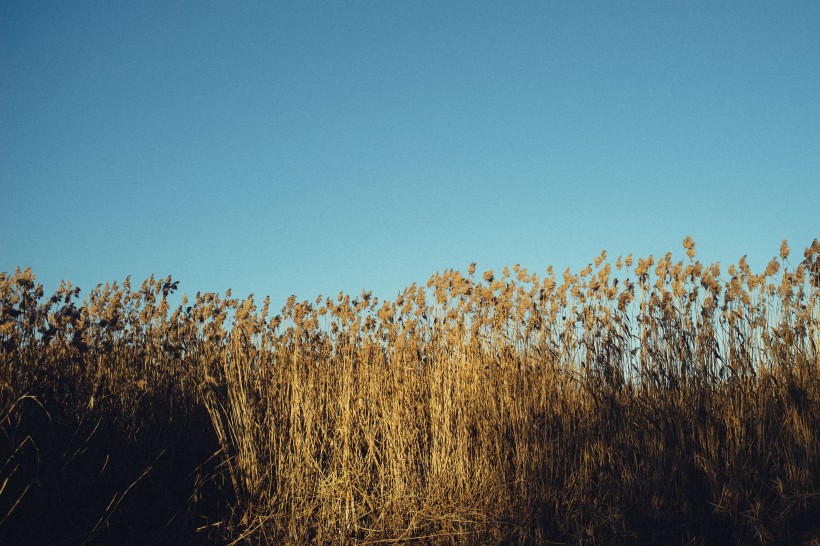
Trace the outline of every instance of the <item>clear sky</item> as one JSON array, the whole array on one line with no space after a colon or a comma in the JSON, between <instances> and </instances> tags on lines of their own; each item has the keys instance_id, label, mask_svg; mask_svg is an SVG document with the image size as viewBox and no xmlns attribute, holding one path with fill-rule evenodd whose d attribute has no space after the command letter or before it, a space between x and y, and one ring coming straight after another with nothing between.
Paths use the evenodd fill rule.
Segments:
<instances>
[{"instance_id":1,"label":"clear sky","mask_svg":"<svg viewBox=\"0 0 820 546\"><path fill-rule=\"evenodd\" d=\"M775 255L783 237L800 253L820 231L820 2L805 2L479 2L166 2L39 2L1 0L0 5L0 272L31 265L48 290L65 277L87 291L99 282L172 274L185 292L234 290L234 295L270 295L278 307L290 293L305 299L370 288L382 299L445 268L465 269L474 260L480 271L519 263L540 274L551 265L579 270L605 248L611 257L631 251L642 256L672 250L683 257L682 238L693 235L701 260L734 261L746 253L753 267Z\"/></svg>"}]
</instances>

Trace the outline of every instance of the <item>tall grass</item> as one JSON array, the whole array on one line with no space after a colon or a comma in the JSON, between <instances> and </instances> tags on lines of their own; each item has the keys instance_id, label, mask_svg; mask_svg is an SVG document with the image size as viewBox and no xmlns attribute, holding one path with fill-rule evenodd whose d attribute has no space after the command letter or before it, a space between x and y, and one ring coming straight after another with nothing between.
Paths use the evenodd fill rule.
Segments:
<instances>
[{"instance_id":1,"label":"tall grass","mask_svg":"<svg viewBox=\"0 0 820 546\"><path fill-rule=\"evenodd\" d=\"M0 424L4 437L0 465L0 538L24 535L32 519L45 522L37 539L74 534L78 542L111 537L175 536L174 540L291 544L484 543L800 543L819 536L820 496L820 243L816 239L799 261L785 244L763 272L753 273L744 259L726 269L696 261L694 241L685 239L685 259L619 257L611 264L603 253L579 273L535 275L518 266L501 274L447 271L382 303L368 293L298 302L294 297L273 317L268 301L204 294L171 309L167 299L177 286L171 278L147 280L136 290L128 283L99 286L80 304L78 290L66 283L47 301L30 270L0 275ZM83 501L83 507L37 512L65 493Z\"/></svg>"}]
</instances>

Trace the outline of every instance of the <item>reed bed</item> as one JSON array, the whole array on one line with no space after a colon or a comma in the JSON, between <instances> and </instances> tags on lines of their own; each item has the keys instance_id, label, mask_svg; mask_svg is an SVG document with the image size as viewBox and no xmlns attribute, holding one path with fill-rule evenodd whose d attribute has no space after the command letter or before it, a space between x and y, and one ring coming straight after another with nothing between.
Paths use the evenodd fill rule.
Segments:
<instances>
[{"instance_id":1,"label":"reed bed","mask_svg":"<svg viewBox=\"0 0 820 546\"><path fill-rule=\"evenodd\" d=\"M820 243L816 239L799 258L792 257L786 241L764 271L754 273L744 259L727 267L697 262L694 240L684 239L684 257L607 258L605 251L580 272L534 274L517 265L500 273L447 270L383 303L367 292L299 302L292 296L276 314L268 301L206 293L170 306L178 284L170 277L100 285L80 301L79 290L66 282L47 299L30 269L0 276L0 542L172 542L250 544L576 544L580 543L709 544L718 543L807 544L820 541Z\"/></svg>"}]
</instances>

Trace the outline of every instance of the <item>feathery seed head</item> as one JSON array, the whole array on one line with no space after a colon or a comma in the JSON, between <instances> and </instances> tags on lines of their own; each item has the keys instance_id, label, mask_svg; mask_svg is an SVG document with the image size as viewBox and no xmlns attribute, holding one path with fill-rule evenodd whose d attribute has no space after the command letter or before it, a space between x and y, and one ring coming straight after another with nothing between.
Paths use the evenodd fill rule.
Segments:
<instances>
[{"instance_id":1,"label":"feathery seed head","mask_svg":"<svg viewBox=\"0 0 820 546\"><path fill-rule=\"evenodd\" d=\"M596 268L600 266L606 258L606 250L602 250L599 256L595 258L594 262Z\"/></svg>"},{"instance_id":2,"label":"feathery seed head","mask_svg":"<svg viewBox=\"0 0 820 546\"><path fill-rule=\"evenodd\" d=\"M790 250L786 239L783 239L780 249L780 257L785 260L789 256Z\"/></svg>"},{"instance_id":3,"label":"feathery seed head","mask_svg":"<svg viewBox=\"0 0 820 546\"><path fill-rule=\"evenodd\" d=\"M766 277L767 276L771 276L775 275L778 271L780 266L779 262L773 258L768 264L764 273Z\"/></svg>"}]
</instances>

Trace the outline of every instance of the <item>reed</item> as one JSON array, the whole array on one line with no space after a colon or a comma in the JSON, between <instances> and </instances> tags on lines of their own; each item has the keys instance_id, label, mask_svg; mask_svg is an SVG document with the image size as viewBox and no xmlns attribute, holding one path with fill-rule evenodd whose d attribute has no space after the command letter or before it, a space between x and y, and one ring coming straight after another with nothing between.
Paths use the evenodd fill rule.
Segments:
<instances>
[{"instance_id":1,"label":"reed","mask_svg":"<svg viewBox=\"0 0 820 546\"><path fill-rule=\"evenodd\" d=\"M75 535L76 542L161 536L196 542L295 544L658 543L805 543L820 538L820 361L820 243L816 239L799 260L785 243L763 272L753 272L744 258L726 268L697 261L694 240L684 239L684 257L619 257L611 264L604 251L580 272L533 274L518 264L501 272L445 271L383 303L368 292L302 302L292 296L275 316L268 301L207 293L173 306L168 301L179 285L170 277L98 286L81 302L78 289L66 282L47 300L30 269L0 276L0 542L24 535L33 518L47 519L30 541ZM65 494L75 502L48 512L37 512Z\"/></svg>"}]
</instances>

